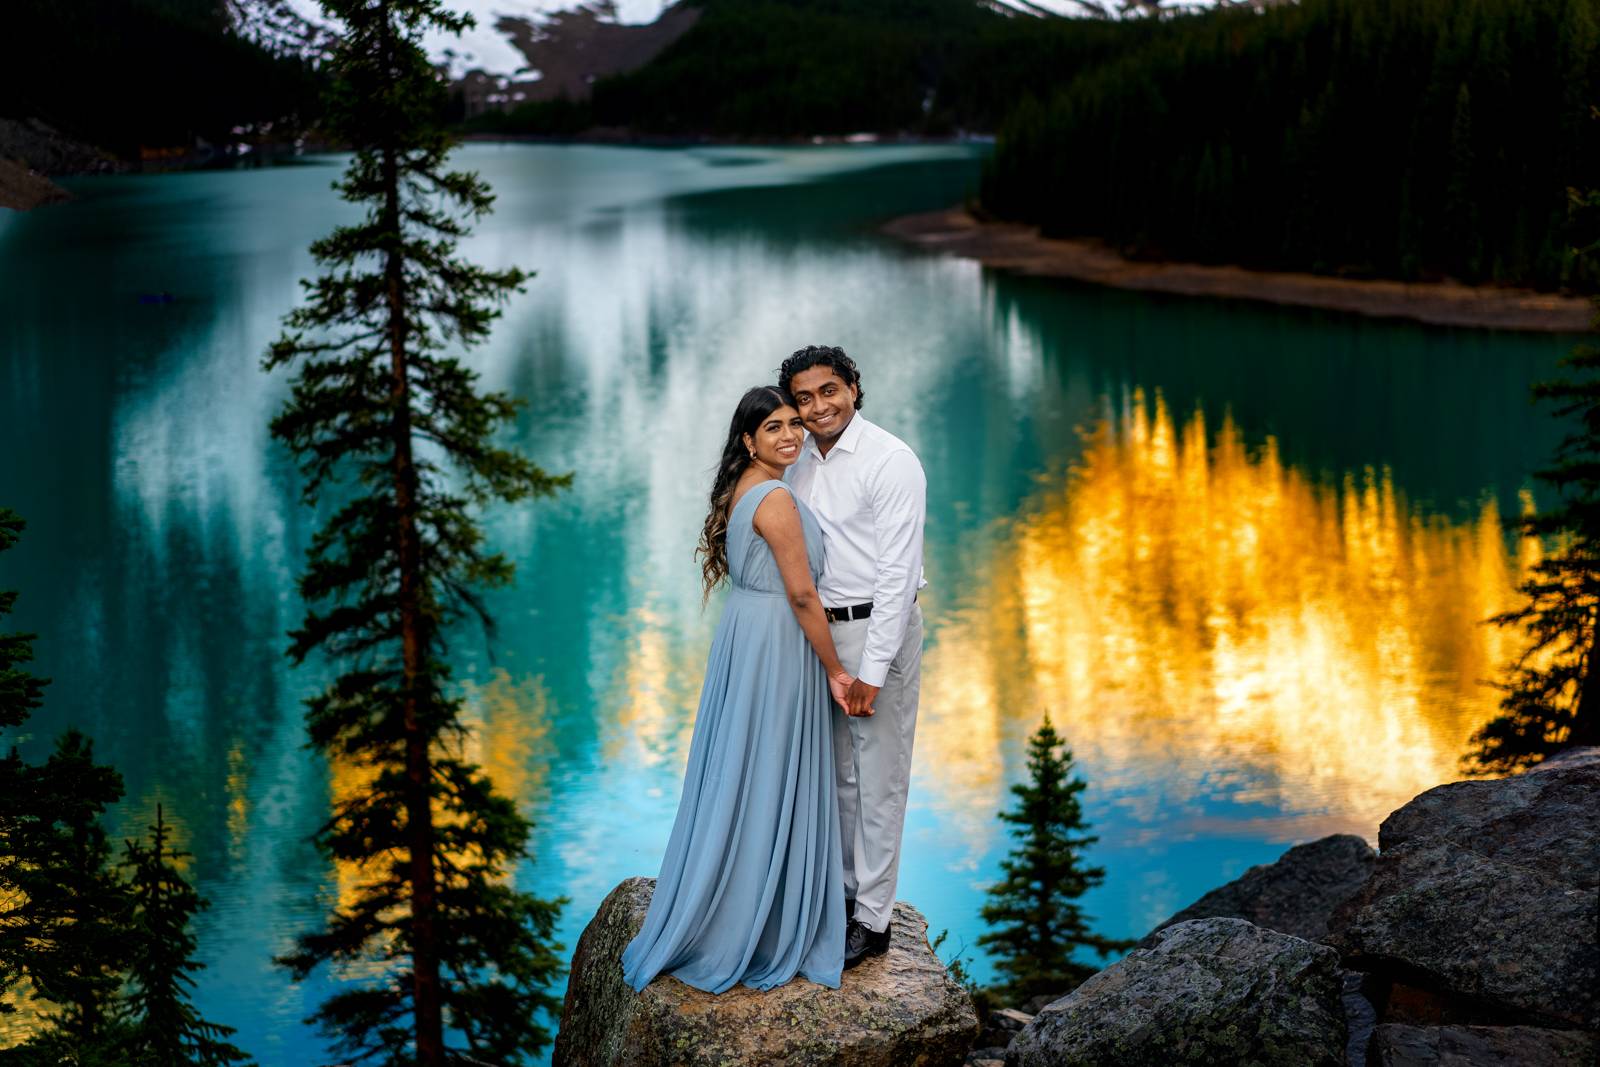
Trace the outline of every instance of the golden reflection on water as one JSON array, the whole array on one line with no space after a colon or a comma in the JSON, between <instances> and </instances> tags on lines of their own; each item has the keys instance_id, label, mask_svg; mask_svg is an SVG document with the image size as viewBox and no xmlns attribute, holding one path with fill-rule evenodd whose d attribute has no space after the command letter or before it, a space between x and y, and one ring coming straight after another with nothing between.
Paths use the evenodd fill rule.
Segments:
<instances>
[{"instance_id":1,"label":"golden reflection on water","mask_svg":"<svg viewBox=\"0 0 1600 1067\"><path fill-rule=\"evenodd\" d=\"M1490 499L1471 521L1458 523L1411 508L1386 469L1349 473L1334 487L1283 464L1273 437L1250 449L1228 419L1212 435L1198 410L1179 426L1157 393L1153 404L1137 391L1123 411L1087 431L1080 460L1062 477L1043 482L1018 518L998 534L955 592L927 653L916 761L935 803L978 853L993 832L992 813L1006 804L1003 741L1025 736L1047 708L1075 751L1132 822L1150 824L1146 839L1231 835L1292 842L1343 830L1374 839L1381 819L1425 788L1460 778L1458 763L1472 731L1495 713L1498 693L1478 682L1494 676L1516 649L1517 635L1479 621L1514 604L1519 577L1537 558L1536 542L1509 552L1499 511Z\"/></svg>"},{"instance_id":2,"label":"golden reflection on water","mask_svg":"<svg viewBox=\"0 0 1600 1067\"><path fill-rule=\"evenodd\" d=\"M642 608L627 621L635 647L624 659L610 691L616 713L602 740L602 758L608 763L620 763L632 767L651 767L671 760L681 767L687 759L703 677L708 636L702 625L686 625L653 608Z\"/></svg>"},{"instance_id":3,"label":"golden reflection on water","mask_svg":"<svg viewBox=\"0 0 1600 1067\"><path fill-rule=\"evenodd\" d=\"M503 668L494 668L487 682L466 681L461 684L461 720L467 731L463 743L449 753L481 768L500 795L513 799L525 815L544 797L553 750L550 733L555 705L541 675L516 680ZM383 880L395 856L379 856L365 862L337 860L333 863L334 897L341 912L355 908L366 885ZM376 767L344 758L329 761L331 802L334 807L367 792L378 775ZM386 974L391 965L371 957L332 961L329 973L338 980L368 979ZM460 851L448 857L460 866L476 858ZM448 817L435 809L435 821L442 826ZM508 870L504 879L514 885L516 872Z\"/></svg>"}]
</instances>

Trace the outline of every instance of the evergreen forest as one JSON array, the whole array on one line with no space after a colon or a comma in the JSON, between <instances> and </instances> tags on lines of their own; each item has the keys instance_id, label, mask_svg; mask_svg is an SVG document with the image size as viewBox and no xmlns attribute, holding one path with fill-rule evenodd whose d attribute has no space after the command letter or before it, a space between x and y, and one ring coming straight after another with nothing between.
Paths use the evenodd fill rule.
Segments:
<instances>
[{"instance_id":1,"label":"evergreen forest","mask_svg":"<svg viewBox=\"0 0 1600 1067\"><path fill-rule=\"evenodd\" d=\"M1099 237L1132 255L1366 277L1494 283L1594 292L1600 282L1595 263L1570 254L1569 187L1586 187L1597 163L1593 105L1600 100L1600 5L1593 0L1465 0L1307 0L1261 13L1231 10L1180 20L1143 45L1068 78L1052 93L1023 100L1004 122L982 184L982 207L994 216L1037 222L1048 235Z\"/></svg>"},{"instance_id":2,"label":"evergreen forest","mask_svg":"<svg viewBox=\"0 0 1600 1067\"><path fill-rule=\"evenodd\" d=\"M137 157L140 147L189 146L198 138L217 144L235 139L232 129L269 123L302 125L317 115L320 84L313 60L275 52L233 32L226 4L214 0L13 0L5 12L8 38L28 46L8 49L0 71L0 117L39 119L66 134L122 156Z\"/></svg>"},{"instance_id":3,"label":"evergreen forest","mask_svg":"<svg viewBox=\"0 0 1600 1067\"><path fill-rule=\"evenodd\" d=\"M1569 188L1586 186L1597 162L1593 107L1600 99L1600 3L1595 0L1324 0L1120 21L1008 16L967 0L693 0L703 13L694 27L644 68L597 82L589 101L550 100L473 120L480 131L572 136L601 127L640 136L758 140L865 132L921 136L995 131L998 141L980 190L980 210L992 217L1037 223L1047 235L1099 238L1132 256L1411 281L1448 279L1590 293L1600 289L1600 267L1570 253Z\"/></svg>"}]
</instances>

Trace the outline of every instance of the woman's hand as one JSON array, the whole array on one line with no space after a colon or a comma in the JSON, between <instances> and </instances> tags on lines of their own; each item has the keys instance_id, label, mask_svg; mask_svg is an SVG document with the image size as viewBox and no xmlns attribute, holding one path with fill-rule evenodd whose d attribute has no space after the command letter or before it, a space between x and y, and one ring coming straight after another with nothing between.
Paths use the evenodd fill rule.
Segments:
<instances>
[{"instance_id":1,"label":"woman's hand","mask_svg":"<svg viewBox=\"0 0 1600 1067\"><path fill-rule=\"evenodd\" d=\"M842 669L829 676L828 683L830 691L836 703L844 710L849 711L845 696L855 681L854 677Z\"/></svg>"}]
</instances>

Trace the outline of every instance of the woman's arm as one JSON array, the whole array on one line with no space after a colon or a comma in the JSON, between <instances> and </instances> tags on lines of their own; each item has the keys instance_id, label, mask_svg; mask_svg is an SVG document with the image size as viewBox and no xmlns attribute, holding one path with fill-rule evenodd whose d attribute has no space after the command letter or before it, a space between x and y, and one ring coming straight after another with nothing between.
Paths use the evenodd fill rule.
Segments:
<instances>
[{"instance_id":1,"label":"woman's arm","mask_svg":"<svg viewBox=\"0 0 1600 1067\"><path fill-rule=\"evenodd\" d=\"M837 700L841 681L846 687L853 680L841 664L811 575L801 519L793 498L784 487L769 492L756 508L752 524L772 550L791 607L804 633L823 664Z\"/></svg>"}]
</instances>

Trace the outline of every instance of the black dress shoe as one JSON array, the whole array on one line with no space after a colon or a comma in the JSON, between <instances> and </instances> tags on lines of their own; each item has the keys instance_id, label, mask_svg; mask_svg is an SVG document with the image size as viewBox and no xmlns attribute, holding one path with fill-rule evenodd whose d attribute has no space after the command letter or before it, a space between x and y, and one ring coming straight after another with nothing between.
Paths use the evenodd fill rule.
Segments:
<instances>
[{"instance_id":1,"label":"black dress shoe","mask_svg":"<svg viewBox=\"0 0 1600 1067\"><path fill-rule=\"evenodd\" d=\"M847 924L844 961L844 969L849 969L869 957L883 955L889 947L892 925L881 932L874 932L864 923L851 919Z\"/></svg>"}]
</instances>

